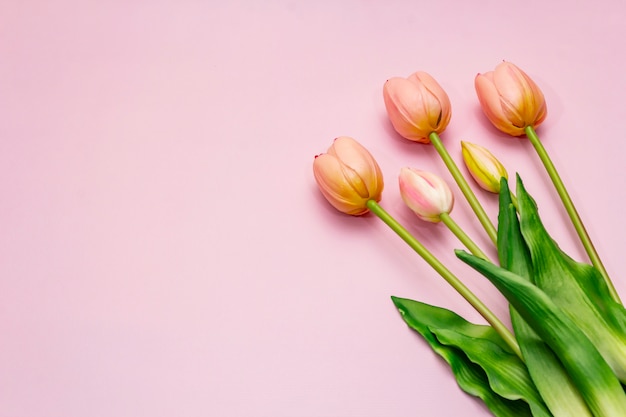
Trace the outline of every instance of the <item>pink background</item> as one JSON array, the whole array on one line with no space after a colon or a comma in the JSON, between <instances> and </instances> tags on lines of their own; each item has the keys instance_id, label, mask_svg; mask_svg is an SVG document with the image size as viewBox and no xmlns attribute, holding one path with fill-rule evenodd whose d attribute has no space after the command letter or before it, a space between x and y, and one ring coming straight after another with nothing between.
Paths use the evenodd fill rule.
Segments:
<instances>
[{"instance_id":1,"label":"pink background","mask_svg":"<svg viewBox=\"0 0 626 417\"><path fill-rule=\"evenodd\" d=\"M486 407L459 390L447 366L400 318L388 297L397 295L451 308L473 321L482 321L470 307L375 217L352 218L334 211L319 194L311 172L313 156L326 150L336 135L352 135L370 150L383 168L387 184L382 204L449 265L498 315L507 316L506 303L489 284L460 264L451 251L461 245L441 226L422 224L402 205L395 181L400 168L407 165L429 170L451 179L432 147L411 143L396 136L386 118L380 89L387 78L426 70L439 81L453 102L453 118L442 138L458 162L461 139L488 146L512 172L520 172L559 244L576 259L586 259L559 201L526 139L512 139L496 132L481 115L473 88L473 75L493 69L503 58L517 64L534 78L547 96L549 117L538 131L559 170L619 291L625 296L623 177L626 64L624 49L626 7L622 1L385 1L361 0L301 2L287 0L218 2L209 0L3 1L0 16L0 417L149 416L304 417L487 416ZM458 191L453 216L484 249L494 252ZM493 219L496 207L494 196L477 192Z\"/></svg>"}]
</instances>

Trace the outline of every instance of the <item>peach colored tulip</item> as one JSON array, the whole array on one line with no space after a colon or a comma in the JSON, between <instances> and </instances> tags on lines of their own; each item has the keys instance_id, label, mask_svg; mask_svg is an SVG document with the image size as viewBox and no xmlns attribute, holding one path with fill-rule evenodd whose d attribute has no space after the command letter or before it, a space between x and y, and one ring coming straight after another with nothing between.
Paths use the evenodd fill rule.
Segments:
<instances>
[{"instance_id":1,"label":"peach colored tulip","mask_svg":"<svg viewBox=\"0 0 626 417\"><path fill-rule=\"evenodd\" d=\"M395 77L388 79L383 88L383 97L388 116L395 130L406 139L423 143L430 143L429 136L432 132L439 133L444 131L451 119L451 106L448 96L435 79L425 72L417 72L406 78Z\"/></svg>"},{"instance_id":2,"label":"peach colored tulip","mask_svg":"<svg viewBox=\"0 0 626 417\"><path fill-rule=\"evenodd\" d=\"M547 110L544 95L532 79L514 64L507 62L502 62L492 71L482 74L478 74L475 79L475 87L483 112L495 127L505 133L515 136L523 135L527 126L537 127L546 118Z\"/></svg>"},{"instance_id":3,"label":"peach colored tulip","mask_svg":"<svg viewBox=\"0 0 626 417\"><path fill-rule=\"evenodd\" d=\"M495 156L487 149L479 145L463 141L461 141L462 155L469 172L479 186L485 190L494 193L500 193L500 181L502 177L508 179L508 174L505 168Z\"/></svg>"},{"instance_id":4,"label":"peach colored tulip","mask_svg":"<svg viewBox=\"0 0 626 417\"><path fill-rule=\"evenodd\" d=\"M382 173L377 163L370 153L353 138L343 136L336 139L326 153L316 156L313 165L314 176L321 192L331 205L341 212L355 216L364 214L368 212L367 201L371 200L380 201L384 185Z\"/></svg>"},{"instance_id":5,"label":"peach colored tulip","mask_svg":"<svg viewBox=\"0 0 626 417\"><path fill-rule=\"evenodd\" d=\"M406 167L401 169L399 177L399 184L401 196L406 205L421 219L430 222L436 223L441 221L440 217L442 213L448 213L452 210L454 202L454 197L447 183L440 177L435 174L411 168Z\"/></svg>"}]
</instances>

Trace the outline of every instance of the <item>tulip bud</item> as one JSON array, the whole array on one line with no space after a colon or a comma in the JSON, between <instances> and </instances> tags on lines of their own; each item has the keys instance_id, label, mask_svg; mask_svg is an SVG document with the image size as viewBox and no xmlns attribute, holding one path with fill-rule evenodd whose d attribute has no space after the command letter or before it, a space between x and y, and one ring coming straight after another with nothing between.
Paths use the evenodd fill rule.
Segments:
<instances>
[{"instance_id":1,"label":"tulip bud","mask_svg":"<svg viewBox=\"0 0 626 417\"><path fill-rule=\"evenodd\" d=\"M380 201L384 184L382 173L377 163L369 152L355 140L349 137L338 137L325 154L317 155L313 164L314 176L321 192L333 207L344 213L357 216L368 212L367 201L371 200Z\"/></svg>"},{"instance_id":2,"label":"tulip bud","mask_svg":"<svg viewBox=\"0 0 626 417\"><path fill-rule=\"evenodd\" d=\"M395 77L387 80L383 88L384 103L390 120L395 130L406 139L423 143L430 143L429 135L434 132L439 133L443 132L449 123L451 115L451 106L448 96L435 79L425 72L417 72L406 78Z\"/></svg>"},{"instance_id":3,"label":"tulip bud","mask_svg":"<svg viewBox=\"0 0 626 417\"><path fill-rule=\"evenodd\" d=\"M440 177L432 173L422 171L412 168L405 167L401 169L399 177L399 184L401 196L406 205L421 219L429 222L436 223L441 221L440 217L442 213L448 213L452 210L454 202L454 197L447 183Z\"/></svg>"},{"instance_id":4,"label":"tulip bud","mask_svg":"<svg viewBox=\"0 0 626 417\"><path fill-rule=\"evenodd\" d=\"M508 175L506 169L494 155L487 149L479 145L467 142L461 141L462 153L463 159L471 175L479 186L485 190L496 194L500 192L500 181L502 177L508 180Z\"/></svg>"},{"instance_id":5,"label":"tulip bud","mask_svg":"<svg viewBox=\"0 0 626 417\"><path fill-rule=\"evenodd\" d=\"M505 133L515 136L523 135L527 126L535 127L542 123L547 114L546 103L542 92L532 79L514 64L507 62L503 62L496 67L494 71L483 74L478 74L475 79L475 87L483 112L495 127Z\"/></svg>"}]
</instances>

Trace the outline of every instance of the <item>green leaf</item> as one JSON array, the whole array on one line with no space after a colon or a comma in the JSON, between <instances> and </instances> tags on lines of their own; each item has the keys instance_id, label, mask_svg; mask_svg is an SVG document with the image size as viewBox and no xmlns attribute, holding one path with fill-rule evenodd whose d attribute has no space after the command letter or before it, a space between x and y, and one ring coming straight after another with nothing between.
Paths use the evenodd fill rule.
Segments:
<instances>
[{"instance_id":1,"label":"green leaf","mask_svg":"<svg viewBox=\"0 0 626 417\"><path fill-rule=\"evenodd\" d=\"M626 417L626 396L619 381L595 346L568 316L564 314L546 294L524 278L463 251L456 251L457 257L481 273L492 282L540 337L557 355L592 412L597 417Z\"/></svg>"},{"instance_id":2,"label":"green leaf","mask_svg":"<svg viewBox=\"0 0 626 417\"><path fill-rule=\"evenodd\" d=\"M550 410L555 417L591 417L591 413L582 397L553 351L542 340L523 319L511 305L510 314L514 332L530 375L536 387ZM521 233L517 212L513 204L507 180L503 177L501 181L500 203L498 221L498 256L502 267L532 282L532 267L530 253Z\"/></svg>"},{"instance_id":3,"label":"green leaf","mask_svg":"<svg viewBox=\"0 0 626 417\"><path fill-rule=\"evenodd\" d=\"M517 190L519 205L521 232L530 252L532 263L533 277L536 285L546 293L593 342L621 381L626 383L626 310L612 298L600 272L590 265L576 262L563 252L549 235L541 221L536 204L525 188L518 175L517 180Z\"/></svg>"},{"instance_id":4,"label":"green leaf","mask_svg":"<svg viewBox=\"0 0 626 417\"><path fill-rule=\"evenodd\" d=\"M478 325L470 323L451 311L412 300L392 297L393 301L407 324L424 337L434 351L444 358L451 367L459 385L464 391L482 399L493 414L499 417L525 416L546 417L551 416L534 387L524 365L490 326Z\"/></svg>"},{"instance_id":5,"label":"green leaf","mask_svg":"<svg viewBox=\"0 0 626 417\"><path fill-rule=\"evenodd\" d=\"M507 179L503 177L501 180L501 189L499 197L498 234L497 245L499 262L502 267L530 280L532 283L532 267L530 253L521 233L519 222L516 210L513 204Z\"/></svg>"}]
</instances>

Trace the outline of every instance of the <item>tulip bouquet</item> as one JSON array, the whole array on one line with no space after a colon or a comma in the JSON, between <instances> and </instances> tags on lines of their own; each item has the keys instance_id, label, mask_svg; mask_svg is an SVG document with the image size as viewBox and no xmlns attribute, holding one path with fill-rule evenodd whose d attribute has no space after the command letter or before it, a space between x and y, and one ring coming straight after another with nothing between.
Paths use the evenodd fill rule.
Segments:
<instances>
[{"instance_id":1,"label":"tulip bouquet","mask_svg":"<svg viewBox=\"0 0 626 417\"><path fill-rule=\"evenodd\" d=\"M372 213L381 219L479 312L488 325L472 324L448 309L405 298L391 297L404 321L424 339L450 366L459 386L469 394L479 397L495 416L626 417L626 311L590 239L565 187L535 130L547 115L544 96L533 80L515 65L504 61L493 71L475 76L475 87L483 112L497 129L514 136L527 136L556 188L591 263L576 262L561 250L542 223L536 204L517 174L515 192L509 187L508 175L502 164L485 147L466 142L461 143L463 159L471 176L481 188L500 195L497 227L492 223L463 175L438 136L447 127L451 114L449 97L429 74L418 72L407 78L391 78L384 84L383 95L386 109L393 128L406 139L433 145L497 250L498 260L491 260L450 216L454 201L453 193L444 180L435 174L408 167L400 170L399 187L402 200L423 221L443 223L467 249L454 251L458 258L490 281L509 302L512 331L440 261L380 205L384 184L382 172L372 155L353 138L338 137L326 153L316 156L313 165L315 179L324 197L339 211L356 216Z\"/></svg>"}]
</instances>

